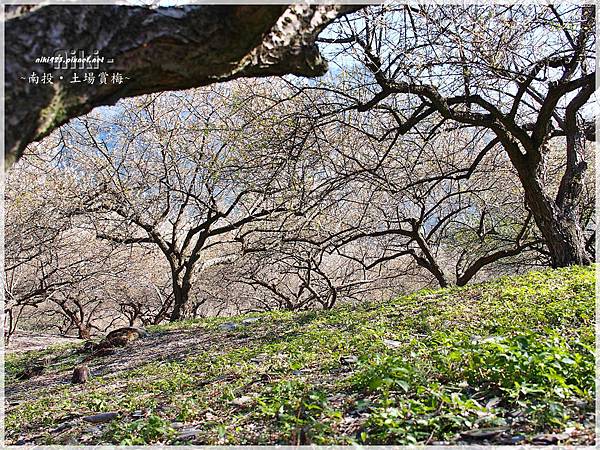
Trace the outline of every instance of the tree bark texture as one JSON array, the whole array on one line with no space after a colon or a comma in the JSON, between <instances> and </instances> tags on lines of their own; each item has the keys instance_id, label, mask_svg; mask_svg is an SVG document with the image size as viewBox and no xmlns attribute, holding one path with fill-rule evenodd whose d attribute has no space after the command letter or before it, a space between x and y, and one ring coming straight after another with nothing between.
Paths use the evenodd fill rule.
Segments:
<instances>
[{"instance_id":1,"label":"tree bark texture","mask_svg":"<svg viewBox=\"0 0 600 450\"><path fill-rule=\"evenodd\" d=\"M536 165L527 162L527 157L523 156L523 161L513 162L523 186L526 202L533 215L535 221L548 247L553 267L564 267L574 265L588 265L592 262L585 248L585 239L580 225L579 208L573 205L578 202L580 195L571 193L574 198L572 203L565 205L552 199L545 190L542 175L535 170ZM579 189L578 183L573 181L564 187L570 191ZM583 177L585 169L582 165L579 176ZM567 171L565 177L571 177L571 172ZM563 194L559 188L559 197Z\"/></svg>"},{"instance_id":2,"label":"tree bark texture","mask_svg":"<svg viewBox=\"0 0 600 450\"><path fill-rule=\"evenodd\" d=\"M7 167L19 158L27 145L42 138L69 119L86 113L96 106L113 104L121 98L162 91L192 88L241 77L291 74L308 77L323 75L328 68L315 43L316 37L323 28L337 17L360 8L356 6L298 5L196 5L153 9L142 7L107 5L56 5L7 7L5 31L5 89L6 93L5 152ZM78 69L80 81L84 72L94 72L96 83L72 82L73 68L54 68L35 59L54 56L57 51L84 52L87 57L95 52L106 60L96 69ZM101 72L121 74L123 83L99 84L97 80ZM30 84L29 77L35 72L40 78L43 73L52 73L52 84Z\"/></svg>"}]
</instances>

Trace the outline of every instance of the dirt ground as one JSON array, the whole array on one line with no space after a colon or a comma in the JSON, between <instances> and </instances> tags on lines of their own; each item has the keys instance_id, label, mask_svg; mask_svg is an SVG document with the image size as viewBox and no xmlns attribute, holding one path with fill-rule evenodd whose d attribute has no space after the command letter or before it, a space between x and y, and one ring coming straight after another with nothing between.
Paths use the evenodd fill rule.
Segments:
<instances>
[{"instance_id":1,"label":"dirt ground","mask_svg":"<svg viewBox=\"0 0 600 450\"><path fill-rule=\"evenodd\" d=\"M115 348L115 353L107 357L98 357L87 363L92 376L104 376L130 370L153 361L176 361L205 350L232 349L247 345L251 345L253 341L261 341L268 332L259 332L252 336L244 334L231 334L222 330L212 330L208 332L200 328L164 331L149 334L147 337L134 341L124 348ZM28 380L8 384L5 389L6 399L10 402L26 400L39 389L53 387L62 384L69 384L75 362L67 368L52 370L55 365L59 367L66 356L75 354L74 350L64 353L55 360L50 361L49 370L41 376L37 376ZM28 342L23 340L18 350L17 343L15 339L13 352L22 352L32 348L36 341L43 348L50 345L60 343L60 340L53 342L49 339L45 341L42 337ZM84 341L76 339L65 339L66 342ZM82 360L88 355L82 354L76 358Z\"/></svg>"},{"instance_id":2,"label":"dirt ground","mask_svg":"<svg viewBox=\"0 0 600 450\"><path fill-rule=\"evenodd\" d=\"M8 354L13 353L17 353L34 350L42 350L52 345L79 342L83 342L83 340L76 338L58 336L58 335L19 331L12 336L8 346L4 345L4 352Z\"/></svg>"}]
</instances>

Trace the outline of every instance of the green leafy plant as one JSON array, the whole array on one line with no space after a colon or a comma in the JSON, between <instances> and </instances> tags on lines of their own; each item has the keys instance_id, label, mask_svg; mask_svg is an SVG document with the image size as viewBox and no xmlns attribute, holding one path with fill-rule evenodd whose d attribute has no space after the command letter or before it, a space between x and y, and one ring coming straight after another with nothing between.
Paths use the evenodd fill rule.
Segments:
<instances>
[{"instance_id":1,"label":"green leafy plant","mask_svg":"<svg viewBox=\"0 0 600 450\"><path fill-rule=\"evenodd\" d=\"M127 423L113 422L111 425L107 436L111 442L121 445L142 445L162 442L166 442L175 437L176 433L175 429L170 424L170 422L156 415L152 415L146 418Z\"/></svg>"},{"instance_id":2,"label":"green leafy plant","mask_svg":"<svg viewBox=\"0 0 600 450\"><path fill-rule=\"evenodd\" d=\"M286 439L297 444L324 443L327 438L327 434L331 432L330 421L335 418L340 418L340 414L335 412L329 407L326 395L323 391L315 389L301 382L293 381L286 381L277 384L267 390L265 394L257 399L259 410L259 416L275 419L279 430Z\"/></svg>"}]
</instances>

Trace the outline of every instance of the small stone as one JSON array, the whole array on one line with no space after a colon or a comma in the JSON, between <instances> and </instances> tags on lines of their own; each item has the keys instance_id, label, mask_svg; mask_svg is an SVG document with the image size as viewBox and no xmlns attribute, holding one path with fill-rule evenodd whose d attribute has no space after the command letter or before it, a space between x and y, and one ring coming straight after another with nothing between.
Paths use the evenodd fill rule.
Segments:
<instances>
[{"instance_id":1,"label":"small stone","mask_svg":"<svg viewBox=\"0 0 600 450\"><path fill-rule=\"evenodd\" d=\"M532 439L533 443L536 444L554 444L558 442L559 440L559 436L561 435L553 434L542 434L544 433L536 435ZM566 438L570 437L567 434Z\"/></svg>"},{"instance_id":2,"label":"small stone","mask_svg":"<svg viewBox=\"0 0 600 450\"><path fill-rule=\"evenodd\" d=\"M388 339L384 339L383 342L388 348L398 348L401 346L401 342L393 340Z\"/></svg>"},{"instance_id":3,"label":"small stone","mask_svg":"<svg viewBox=\"0 0 600 450\"><path fill-rule=\"evenodd\" d=\"M489 410L497 406L501 401L501 399L497 397L495 397L491 399L486 403L485 408Z\"/></svg>"},{"instance_id":4,"label":"small stone","mask_svg":"<svg viewBox=\"0 0 600 450\"><path fill-rule=\"evenodd\" d=\"M515 418L520 417L524 415L524 411L522 410L516 410L508 413L508 416Z\"/></svg>"},{"instance_id":5,"label":"small stone","mask_svg":"<svg viewBox=\"0 0 600 450\"><path fill-rule=\"evenodd\" d=\"M513 445L518 443L526 439L526 437L522 435L517 435L515 436L509 436L503 437L498 440L498 444L503 445Z\"/></svg>"},{"instance_id":6,"label":"small stone","mask_svg":"<svg viewBox=\"0 0 600 450\"><path fill-rule=\"evenodd\" d=\"M247 318L242 320L242 324L247 325L249 325L256 322L260 321L260 318L255 317L253 318Z\"/></svg>"},{"instance_id":7,"label":"small stone","mask_svg":"<svg viewBox=\"0 0 600 450\"><path fill-rule=\"evenodd\" d=\"M195 438L199 432L199 430L194 428L187 428L189 429L184 429L180 431L177 439L180 440L190 440Z\"/></svg>"},{"instance_id":8,"label":"small stone","mask_svg":"<svg viewBox=\"0 0 600 450\"><path fill-rule=\"evenodd\" d=\"M69 421L62 423L52 430L53 433L58 433L67 429L73 426L73 422Z\"/></svg>"},{"instance_id":9,"label":"small stone","mask_svg":"<svg viewBox=\"0 0 600 450\"><path fill-rule=\"evenodd\" d=\"M73 384L83 384L87 382L90 376L90 372L88 367L86 365L82 365L75 368L72 375L71 382Z\"/></svg>"},{"instance_id":10,"label":"small stone","mask_svg":"<svg viewBox=\"0 0 600 450\"><path fill-rule=\"evenodd\" d=\"M102 413L90 416L83 417L83 420L88 422L95 423L104 423L109 422L117 418L118 417L118 413L114 412L108 412L106 413Z\"/></svg>"},{"instance_id":11,"label":"small stone","mask_svg":"<svg viewBox=\"0 0 600 450\"><path fill-rule=\"evenodd\" d=\"M265 354L259 354L254 357L250 359L250 362L257 363L261 363L269 359L269 355Z\"/></svg>"},{"instance_id":12,"label":"small stone","mask_svg":"<svg viewBox=\"0 0 600 450\"><path fill-rule=\"evenodd\" d=\"M558 442L559 441L563 441L567 440L571 437L571 433L565 432L557 434L554 435Z\"/></svg>"},{"instance_id":13,"label":"small stone","mask_svg":"<svg viewBox=\"0 0 600 450\"><path fill-rule=\"evenodd\" d=\"M226 331L231 331L237 329L239 326L239 324L232 322L227 322L225 323L221 324L220 323L219 328Z\"/></svg>"},{"instance_id":14,"label":"small stone","mask_svg":"<svg viewBox=\"0 0 600 450\"><path fill-rule=\"evenodd\" d=\"M474 439L486 439L494 437L498 435L507 430L507 427L491 427L489 428L484 428L471 430L459 433L464 437Z\"/></svg>"},{"instance_id":15,"label":"small stone","mask_svg":"<svg viewBox=\"0 0 600 450\"><path fill-rule=\"evenodd\" d=\"M101 427L96 426L92 426L85 429L85 433L87 433L91 435L91 436L101 434L103 430L102 429Z\"/></svg>"},{"instance_id":16,"label":"small stone","mask_svg":"<svg viewBox=\"0 0 600 450\"><path fill-rule=\"evenodd\" d=\"M532 439L533 442L536 443L548 444L557 442L556 441L556 440L552 434L548 434L540 433L542 434L535 435Z\"/></svg>"},{"instance_id":17,"label":"small stone","mask_svg":"<svg viewBox=\"0 0 600 450\"><path fill-rule=\"evenodd\" d=\"M251 402L252 402L252 398L248 396L242 396L231 401L231 403L237 406L244 406Z\"/></svg>"},{"instance_id":18,"label":"small stone","mask_svg":"<svg viewBox=\"0 0 600 450\"><path fill-rule=\"evenodd\" d=\"M357 363L358 361L358 357L354 355L350 355L346 356L342 356L340 359L341 363L344 364L348 365Z\"/></svg>"}]
</instances>

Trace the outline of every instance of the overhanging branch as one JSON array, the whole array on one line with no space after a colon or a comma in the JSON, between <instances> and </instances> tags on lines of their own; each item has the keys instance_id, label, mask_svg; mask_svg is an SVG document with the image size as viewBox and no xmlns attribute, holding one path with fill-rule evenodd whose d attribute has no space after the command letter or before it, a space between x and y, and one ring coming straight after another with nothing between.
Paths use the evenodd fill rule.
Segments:
<instances>
[{"instance_id":1,"label":"overhanging branch","mask_svg":"<svg viewBox=\"0 0 600 450\"><path fill-rule=\"evenodd\" d=\"M7 167L19 157L30 142L39 140L71 118L87 113L96 106L113 104L121 98L162 91L191 88L240 77L293 74L301 76L316 76L324 74L328 66L320 56L315 40L320 31L338 16L359 9L359 6L313 5L296 4L292 5L192 5L157 9L111 5L60 5L9 8L6 19L6 148L5 152ZM104 62L96 69L75 70L71 67L57 69L36 60L42 57L53 57L57 51L95 54L114 61L110 64ZM122 75L122 83L99 84L98 78L101 72ZM52 74L52 84L30 83L29 78L34 72L41 78L43 73ZM78 71L80 80L84 73L94 73L95 83L73 82L73 73Z\"/></svg>"}]
</instances>

